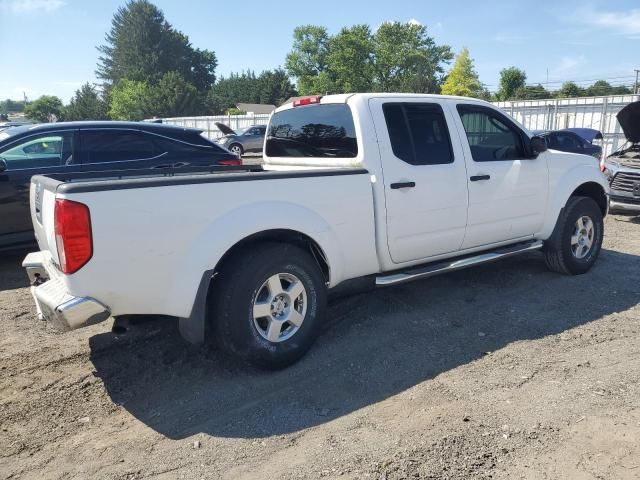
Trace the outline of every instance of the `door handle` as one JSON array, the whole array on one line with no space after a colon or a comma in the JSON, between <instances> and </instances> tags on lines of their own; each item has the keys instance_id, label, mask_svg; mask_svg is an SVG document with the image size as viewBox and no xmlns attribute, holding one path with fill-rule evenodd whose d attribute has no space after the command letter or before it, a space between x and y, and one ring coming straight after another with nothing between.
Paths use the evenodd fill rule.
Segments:
<instances>
[{"instance_id":1,"label":"door handle","mask_svg":"<svg viewBox=\"0 0 640 480\"><path fill-rule=\"evenodd\" d=\"M490 179L490 175L476 175L470 177L470 181L477 181L488 180Z\"/></svg>"},{"instance_id":2,"label":"door handle","mask_svg":"<svg viewBox=\"0 0 640 480\"><path fill-rule=\"evenodd\" d=\"M391 183L390 186L391 189L412 188L414 188L416 184L412 181L406 181L408 182L403 182Z\"/></svg>"}]
</instances>

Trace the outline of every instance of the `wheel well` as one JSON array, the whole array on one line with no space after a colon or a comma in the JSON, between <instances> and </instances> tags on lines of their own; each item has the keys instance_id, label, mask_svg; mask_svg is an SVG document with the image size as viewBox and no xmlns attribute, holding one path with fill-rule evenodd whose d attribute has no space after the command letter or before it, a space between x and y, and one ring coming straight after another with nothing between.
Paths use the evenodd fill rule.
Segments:
<instances>
[{"instance_id":1,"label":"wheel well","mask_svg":"<svg viewBox=\"0 0 640 480\"><path fill-rule=\"evenodd\" d=\"M597 203L601 210L604 218L607 212L608 200L605 192L601 185L597 183L593 182L589 182L581 185L575 190L573 192L570 196L580 196L587 197L593 199Z\"/></svg>"},{"instance_id":2,"label":"wheel well","mask_svg":"<svg viewBox=\"0 0 640 480\"><path fill-rule=\"evenodd\" d=\"M215 267L214 274L222 269L227 261L234 256L249 248L255 248L257 244L265 242L273 242L286 243L298 246L310 252L310 253L317 263L323 274L325 281L329 282L330 276L330 270L327 258L324 252L317 242L310 237L302 233L296 231L284 229L276 229L257 233L245 238L237 243L224 254Z\"/></svg>"}]
</instances>

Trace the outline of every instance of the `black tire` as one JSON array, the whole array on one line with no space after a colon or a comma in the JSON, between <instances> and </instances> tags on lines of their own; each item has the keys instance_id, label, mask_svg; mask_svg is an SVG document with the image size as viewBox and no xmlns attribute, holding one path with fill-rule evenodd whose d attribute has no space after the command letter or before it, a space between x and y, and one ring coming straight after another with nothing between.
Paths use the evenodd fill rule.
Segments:
<instances>
[{"instance_id":1,"label":"black tire","mask_svg":"<svg viewBox=\"0 0 640 480\"><path fill-rule=\"evenodd\" d=\"M294 245L278 243L264 243L254 245L238 253L228 261L214 281L210 307L212 332L216 340L224 351L263 369L280 369L295 363L309 350L316 338L322 321L326 312L327 294L324 277L317 263L308 252ZM286 276L290 275L301 282L305 290L305 312L302 323L288 339L273 342L264 337L265 333L256 322L272 320L273 316L254 320L254 304L259 294L263 296L267 280L278 274ZM283 332L292 327L285 322Z\"/></svg>"},{"instance_id":2,"label":"black tire","mask_svg":"<svg viewBox=\"0 0 640 480\"><path fill-rule=\"evenodd\" d=\"M244 154L244 150L241 144L235 143L231 145L230 144L229 149L232 153L237 153L232 150L232 149L237 147L239 156Z\"/></svg>"},{"instance_id":3,"label":"black tire","mask_svg":"<svg viewBox=\"0 0 640 480\"><path fill-rule=\"evenodd\" d=\"M602 212L596 202L588 197L575 196L570 198L558 219L552 236L545 242L543 251L547 267L554 272L570 275L577 275L585 273L593 266L601 250L604 228ZM578 258L572 248L572 237L576 231L576 224L581 217L589 217L593 223L593 237L591 246L583 258Z\"/></svg>"}]
</instances>

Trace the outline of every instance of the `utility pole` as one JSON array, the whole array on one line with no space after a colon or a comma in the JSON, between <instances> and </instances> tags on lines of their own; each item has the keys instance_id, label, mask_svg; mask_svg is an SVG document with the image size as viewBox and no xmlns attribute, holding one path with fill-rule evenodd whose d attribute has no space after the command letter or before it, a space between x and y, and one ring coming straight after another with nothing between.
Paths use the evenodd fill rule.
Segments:
<instances>
[{"instance_id":1,"label":"utility pole","mask_svg":"<svg viewBox=\"0 0 640 480\"><path fill-rule=\"evenodd\" d=\"M639 69L635 69L636 79L635 77L634 92L636 94L640 93L638 81L639 77L640 70Z\"/></svg>"}]
</instances>

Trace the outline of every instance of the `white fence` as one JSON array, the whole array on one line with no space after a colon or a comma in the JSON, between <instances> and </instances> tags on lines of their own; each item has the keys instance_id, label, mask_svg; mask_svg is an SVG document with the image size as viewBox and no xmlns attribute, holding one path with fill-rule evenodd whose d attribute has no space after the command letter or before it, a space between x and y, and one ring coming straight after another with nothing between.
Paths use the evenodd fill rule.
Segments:
<instances>
[{"instance_id":1,"label":"white fence","mask_svg":"<svg viewBox=\"0 0 640 480\"><path fill-rule=\"evenodd\" d=\"M530 130L552 130L566 128L592 128L603 132L603 150L607 155L622 147L626 140L615 115L627 104L640 99L640 95L617 95L613 96L588 97L559 99L533 100L498 102L494 103L519 121ZM216 126L214 122L220 122L230 126L233 130L256 124L267 124L270 114L247 114L245 115L231 115L167 118L162 121L166 123L201 129L211 139L218 139L222 134Z\"/></svg>"},{"instance_id":2,"label":"white fence","mask_svg":"<svg viewBox=\"0 0 640 480\"><path fill-rule=\"evenodd\" d=\"M223 136L222 132L215 126L215 122L219 122L228 125L231 129L235 130L253 125L267 124L270 114L247 114L243 115L229 115L207 116L188 117L162 118L163 123L171 124L203 130L203 132L209 139L214 140Z\"/></svg>"},{"instance_id":3,"label":"white fence","mask_svg":"<svg viewBox=\"0 0 640 480\"><path fill-rule=\"evenodd\" d=\"M616 114L626 105L634 101L640 100L640 95L616 95L612 96L589 97L558 99L516 101L497 102L494 104L503 109L530 130L553 130L567 128L592 128L601 131L603 135L603 140L602 144L604 153L608 155L622 147L626 139L616 118Z\"/></svg>"}]
</instances>

